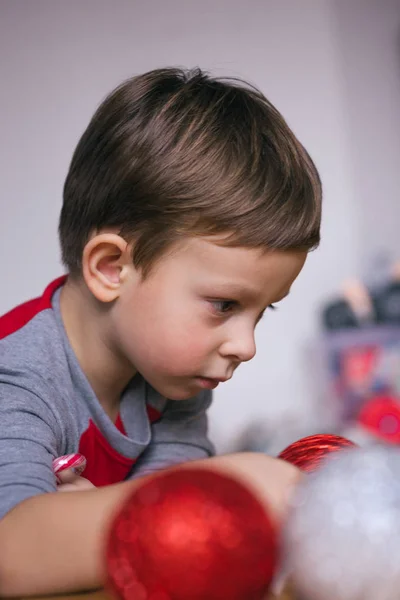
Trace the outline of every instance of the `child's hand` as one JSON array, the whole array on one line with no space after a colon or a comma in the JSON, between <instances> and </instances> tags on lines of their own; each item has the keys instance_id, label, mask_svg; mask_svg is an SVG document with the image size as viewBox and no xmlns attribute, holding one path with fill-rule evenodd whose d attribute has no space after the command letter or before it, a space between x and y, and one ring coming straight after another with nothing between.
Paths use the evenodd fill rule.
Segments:
<instances>
[{"instance_id":1,"label":"child's hand","mask_svg":"<svg viewBox=\"0 0 400 600\"><path fill-rule=\"evenodd\" d=\"M79 491L87 490L95 487L90 481L79 475L75 473L73 469L67 469L58 473L58 477L59 483L56 491L62 492Z\"/></svg>"},{"instance_id":2,"label":"child's hand","mask_svg":"<svg viewBox=\"0 0 400 600\"><path fill-rule=\"evenodd\" d=\"M58 491L64 492L73 491L80 491L89 489L95 487L90 481L81 476L86 466L86 458L82 455L77 453L59 457L53 460L53 467L54 473L57 479Z\"/></svg>"}]
</instances>

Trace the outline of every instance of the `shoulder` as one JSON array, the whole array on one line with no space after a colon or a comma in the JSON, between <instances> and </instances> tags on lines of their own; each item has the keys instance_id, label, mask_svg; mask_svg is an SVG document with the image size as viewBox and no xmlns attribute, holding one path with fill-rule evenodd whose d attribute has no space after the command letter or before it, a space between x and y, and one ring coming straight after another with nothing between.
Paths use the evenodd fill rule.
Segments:
<instances>
[{"instance_id":1,"label":"shoulder","mask_svg":"<svg viewBox=\"0 0 400 600\"><path fill-rule=\"evenodd\" d=\"M66 277L64 276L57 279L47 286L44 292L41 296L31 299L15 307L6 313L0 316L0 341L7 340L17 334L24 331L25 327L48 311L52 309L52 299L55 292L62 286L65 281Z\"/></svg>"},{"instance_id":2,"label":"shoulder","mask_svg":"<svg viewBox=\"0 0 400 600\"><path fill-rule=\"evenodd\" d=\"M44 389L57 376L61 366L60 358L64 353L62 340L51 303L53 292L50 285L43 295L18 306L4 315L0 317L0 384L9 384L19 387L39 396L43 395Z\"/></svg>"}]
</instances>

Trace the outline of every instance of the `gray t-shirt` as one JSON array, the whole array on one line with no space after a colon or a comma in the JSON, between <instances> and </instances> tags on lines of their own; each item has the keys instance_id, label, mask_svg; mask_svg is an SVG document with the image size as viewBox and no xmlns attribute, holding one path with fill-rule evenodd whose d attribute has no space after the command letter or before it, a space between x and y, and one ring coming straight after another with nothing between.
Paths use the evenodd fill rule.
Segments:
<instances>
[{"instance_id":1,"label":"gray t-shirt","mask_svg":"<svg viewBox=\"0 0 400 600\"><path fill-rule=\"evenodd\" d=\"M67 454L80 452L87 457L87 467L83 475L98 486L115 483L182 462L209 457L215 450L207 437L207 410L211 402L211 393L205 392L185 401L169 401L148 385L139 374L134 377L122 395L118 419L114 424L101 406L79 364L66 335L59 309L59 293L66 278L60 278L48 286L43 295L20 306L0 318L0 518L20 502L34 495L56 491L56 481L52 468L52 459Z\"/></svg>"}]
</instances>

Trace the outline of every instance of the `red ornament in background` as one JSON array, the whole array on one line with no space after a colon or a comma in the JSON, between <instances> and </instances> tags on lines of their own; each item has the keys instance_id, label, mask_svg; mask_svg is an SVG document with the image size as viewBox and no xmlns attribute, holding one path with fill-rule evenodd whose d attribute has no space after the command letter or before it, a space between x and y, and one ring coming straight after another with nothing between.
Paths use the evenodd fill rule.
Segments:
<instances>
[{"instance_id":1,"label":"red ornament in background","mask_svg":"<svg viewBox=\"0 0 400 600\"><path fill-rule=\"evenodd\" d=\"M361 409L356 422L364 429L377 438L389 444L400 445L400 404L398 399L394 397L381 395L383 396L376 396L369 400Z\"/></svg>"},{"instance_id":2,"label":"red ornament in background","mask_svg":"<svg viewBox=\"0 0 400 600\"><path fill-rule=\"evenodd\" d=\"M312 472L318 469L326 458L332 453L345 449L356 447L356 444L345 438L337 435L329 434L318 434L302 438L290 445L279 454L278 458L282 459L296 466L302 470L308 472Z\"/></svg>"},{"instance_id":3,"label":"red ornament in background","mask_svg":"<svg viewBox=\"0 0 400 600\"><path fill-rule=\"evenodd\" d=\"M246 487L235 480L209 470L187 468L165 472L146 482L129 497L113 522L106 549L106 565L109 579L108 588L123 600L258 600L264 599L274 574L277 561L277 537L273 524L260 503Z\"/></svg>"}]
</instances>

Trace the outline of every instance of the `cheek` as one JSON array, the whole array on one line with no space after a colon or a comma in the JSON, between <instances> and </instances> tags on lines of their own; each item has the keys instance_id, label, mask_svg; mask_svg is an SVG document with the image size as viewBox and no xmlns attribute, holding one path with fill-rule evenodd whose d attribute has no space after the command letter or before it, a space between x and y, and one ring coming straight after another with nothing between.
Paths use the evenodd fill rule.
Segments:
<instances>
[{"instance_id":1,"label":"cheek","mask_svg":"<svg viewBox=\"0 0 400 600\"><path fill-rule=\"evenodd\" d=\"M212 341L211 337L204 328L192 323L186 324L182 322L162 322L158 323L154 322L152 327L146 335L146 344L149 349L149 357L158 367L162 366L167 370L184 372L187 370L192 370L192 366L198 364L202 364L205 358L212 350Z\"/></svg>"},{"instance_id":2,"label":"cheek","mask_svg":"<svg viewBox=\"0 0 400 600\"><path fill-rule=\"evenodd\" d=\"M137 305L127 313L121 316L119 329L124 341L124 350L136 366L145 364L150 368L172 372L177 371L181 372L192 371L196 364L203 365L205 357L213 351L215 340L210 329L193 306L180 305L176 302L150 302L145 298L141 298Z\"/></svg>"}]
</instances>

